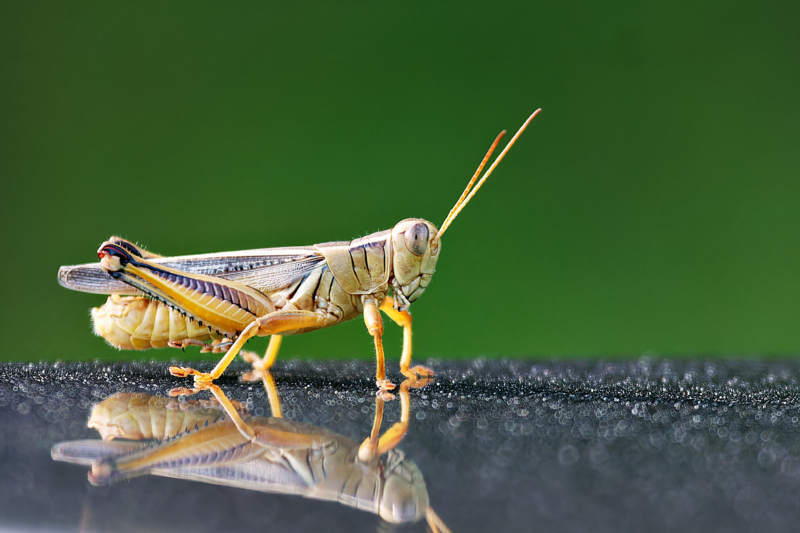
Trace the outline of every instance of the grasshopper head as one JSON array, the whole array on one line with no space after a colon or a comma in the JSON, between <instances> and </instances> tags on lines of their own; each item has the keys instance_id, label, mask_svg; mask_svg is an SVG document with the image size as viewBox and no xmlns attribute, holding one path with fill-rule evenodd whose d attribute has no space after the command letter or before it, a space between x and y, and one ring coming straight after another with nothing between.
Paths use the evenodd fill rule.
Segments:
<instances>
[{"instance_id":1,"label":"grasshopper head","mask_svg":"<svg viewBox=\"0 0 800 533\"><path fill-rule=\"evenodd\" d=\"M440 244L436 238L439 230L431 223L422 219L407 219L398 223L392 230L393 270L394 279L393 288L397 301L404 303L398 307L402 309L420 296L428 285L435 270L435 266L439 256Z\"/></svg>"},{"instance_id":2,"label":"grasshopper head","mask_svg":"<svg viewBox=\"0 0 800 533\"><path fill-rule=\"evenodd\" d=\"M441 237L455 218L471 199L489 176L530 122L541 110L539 109L532 114L505 147L479 181L475 183L482 170L505 132L501 132L493 143L467 186L439 229L430 222L420 219L406 219L397 224L392 231L393 255L393 292L398 310L403 310L420 296L429 283L434 271L441 245Z\"/></svg>"},{"instance_id":3,"label":"grasshopper head","mask_svg":"<svg viewBox=\"0 0 800 533\"><path fill-rule=\"evenodd\" d=\"M425 482L419 469L413 461L404 459L402 452L392 450L387 457L386 463L387 465L384 484L382 488L379 507L379 515L388 522L396 524L414 522L425 516L429 505L429 498Z\"/></svg>"}]
</instances>

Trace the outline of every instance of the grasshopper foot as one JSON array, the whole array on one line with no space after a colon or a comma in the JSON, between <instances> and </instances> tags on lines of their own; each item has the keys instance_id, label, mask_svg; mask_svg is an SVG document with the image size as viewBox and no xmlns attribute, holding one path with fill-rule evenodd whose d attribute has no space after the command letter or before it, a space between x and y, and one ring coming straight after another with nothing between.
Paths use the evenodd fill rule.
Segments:
<instances>
[{"instance_id":1,"label":"grasshopper foot","mask_svg":"<svg viewBox=\"0 0 800 533\"><path fill-rule=\"evenodd\" d=\"M212 389L214 386L211 381L207 381L200 383L196 381L193 388L179 387L171 389L168 393L170 397L185 396L189 396L194 395L202 391Z\"/></svg>"},{"instance_id":2,"label":"grasshopper foot","mask_svg":"<svg viewBox=\"0 0 800 533\"><path fill-rule=\"evenodd\" d=\"M263 359L254 353L249 351L241 351L240 354L243 360L252 366L252 370L244 373L240 376L242 381L247 382L251 382L258 381L265 377L265 375L269 373L269 369Z\"/></svg>"},{"instance_id":3,"label":"grasshopper foot","mask_svg":"<svg viewBox=\"0 0 800 533\"><path fill-rule=\"evenodd\" d=\"M395 395L385 390L379 390L376 394L377 397L386 402L386 401L390 401L394 399Z\"/></svg>"},{"instance_id":4,"label":"grasshopper foot","mask_svg":"<svg viewBox=\"0 0 800 533\"><path fill-rule=\"evenodd\" d=\"M172 388L168 393L170 397L187 396L191 396L201 391L193 388L192 389L184 387L177 387L179 388Z\"/></svg>"},{"instance_id":5,"label":"grasshopper foot","mask_svg":"<svg viewBox=\"0 0 800 533\"><path fill-rule=\"evenodd\" d=\"M420 379L425 379L432 378L434 374L433 370L427 367L420 365L418 365L410 368L400 369L402 374L408 378L413 380Z\"/></svg>"},{"instance_id":6,"label":"grasshopper foot","mask_svg":"<svg viewBox=\"0 0 800 533\"><path fill-rule=\"evenodd\" d=\"M434 380L430 377L419 377L421 378L409 379L408 388L418 389L423 388Z\"/></svg>"},{"instance_id":7,"label":"grasshopper foot","mask_svg":"<svg viewBox=\"0 0 800 533\"><path fill-rule=\"evenodd\" d=\"M185 352L185 348L189 346L196 346L201 347L201 353L207 344L203 342L191 339L185 339L181 341L169 340L168 343L169 347L180 349Z\"/></svg>"},{"instance_id":8,"label":"grasshopper foot","mask_svg":"<svg viewBox=\"0 0 800 533\"><path fill-rule=\"evenodd\" d=\"M181 377L185 378L191 375L199 374L199 372L193 369L185 367L171 366L169 369L170 374L176 377Z\"/></svg>"},{"instance_id":9,"label":"grasshopper foot","mask_svg":"<svg viewBox=\"0 0 800 533\"><path fill-rule=\"evenodd\" d=\"M220 339L214 340L211 344L204 343L201 349L201 353L226 353L233 343L234 342L226 338L227 339Z\"/></svg>"},{"instance_id":10,"label":"grasshopper foot","mask_svg":"<svg viewBox=\"0 0 800 533\"><path fill-rule=\"evenodd\" d=\"M382 379L384 380L377 380L376 383L378 387L381 391L386 391L393 390L397 386L391 382L391 381L387 379Z\"/></svg>"},{"instance_id":11,"label":"grasshopper foot","mask_svg":"<svg viewBox=\"0 0 800 533\"><path fill-rule=\"evenodd\" d=\"M170 374L177 377L185 378L190 376L194 376L194 387L201 390L209 387L209 385L213 382L214 378L211 374L201 372L191 368L172 366L169 369Z\"/></svg>"}]
</instances>

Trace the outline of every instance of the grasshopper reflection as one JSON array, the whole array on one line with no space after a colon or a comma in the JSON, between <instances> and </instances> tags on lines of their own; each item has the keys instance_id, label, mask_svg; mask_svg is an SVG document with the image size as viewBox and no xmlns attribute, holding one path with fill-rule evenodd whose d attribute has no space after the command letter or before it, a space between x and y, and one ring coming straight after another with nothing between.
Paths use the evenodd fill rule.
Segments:
<instances>
[{"instance_id":1,"label":"grasshopper reflection","mask_svg":"<svg viewBox=\"0 0 800 533\"><path fill-rule=\"evenodd\" d=\"M88 424L99 431L103 440L72 441L56 444L51 451L54 460L90 465L89 480L93 485L106 485L119 480L147 474L191 480L271 493L295 494L314 499L333 501L377 514L389 523L410 523L425 518L432 531L448 533L448 529L430 506L427 488L419 468L396 447L407 432L410 409L409 385L419 386L410 379L400 384L401 419L380 435L386 394L378 394L371 434L361 443L320 427L287 420L282 417L279 395L270 372L257 370L249 376L261 379L267 391L272 417L251 416L243 405L229 400L219 387L213 384L206 385L216 400L184 401L139 393L114 395L95 406ZM186 393L187 389L174 389L173 394Z\"/></svg>"}]
</instances>

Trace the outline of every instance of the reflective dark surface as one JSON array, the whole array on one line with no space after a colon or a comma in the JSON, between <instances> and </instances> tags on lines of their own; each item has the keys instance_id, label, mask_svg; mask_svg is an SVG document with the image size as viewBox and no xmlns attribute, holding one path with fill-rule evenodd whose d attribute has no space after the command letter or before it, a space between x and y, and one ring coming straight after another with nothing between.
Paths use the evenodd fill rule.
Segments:
<instances>
[{"instance_id":1,"label":"reflective dark surface","mask_svg":"<svg viewBox=\"0 0 800 533\"><path fill-rule=\"evenodd\" d=\"M429 362L437 372L435 382L411 393L410 430L398 447L420 468L432 506L453 532L482 531L795 531L800 520L800 389L800 364L793 360L766 362L743 360L713 361L646 359L606 364L583 362ZM167 376L165 363L3 365L0 370L0 529L50 531L426 531L425 520L409 526L392 526L377 516L336 503L151 476L138 477L102 488L89 485L86 467L51 461L51 446L62 441L99 438L98 432L85 426L93 405L119 391L164 395L183 382ZM376 402L371 363L325 364L277 363L274 374L286 419L323 428L359 443L370 434ZM243 402L253 416L269 416L269 401L262 385L239 383L231 373L218 383L230 399ZM386 402L383 430L399 419L400 402ZM209 399L208 391L194 398Z\"/></svg>"}]
</instances>

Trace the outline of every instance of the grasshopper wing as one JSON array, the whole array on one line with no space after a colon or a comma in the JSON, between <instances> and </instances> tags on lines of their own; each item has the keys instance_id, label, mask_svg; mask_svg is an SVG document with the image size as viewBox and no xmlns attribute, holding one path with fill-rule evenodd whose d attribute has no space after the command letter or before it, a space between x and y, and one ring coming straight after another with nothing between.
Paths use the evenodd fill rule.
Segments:
<instances>
[{"instance_id":1,"label":"grasshopper wing","mask_svg":"<svg viewBox=\"0 0 800 533\"><path fill-rule=\"evenodd\" d=\"M148 443L137 441L106 441L95 439L80 440L63 442L54 445L51 450L52 460L82 465L91 465L95 462L104 460L111 457L120 456L142 450Z\"/></svg>"},{"instance_id":2,"label":"grasshopper wing","mask_svg":"<svg viewBox=\"0 0 800 533\"><path fill-rule=\"evenodd\" d=\"M262 292L267 293L284 288L323 263L325 259L314 247L267 248L239 251L169 257L162 257L147 252L127 241L113 237L110 241L156 263L191 274L203 274L239 282ZM141 294L139 290L109 275L98 262L79 265L59 267L58 280L63 287L79 291L100 294L134 295Z\"/></svg>"},{"instance_id":3,"label":"grasshopper wing","mask_svg":"<svg viewBox=\"0 0 800 533\"><path fill-rule=\"evenodd\" d=\"M154 469L151 474L167 477L190 480L262 492L288 494L303 495L310 493L312 489L307 482L284 462L273 461L263 458L257 458L246 462L230 465L214 467L178 469Z\"/></svg>"}]
</instances>

